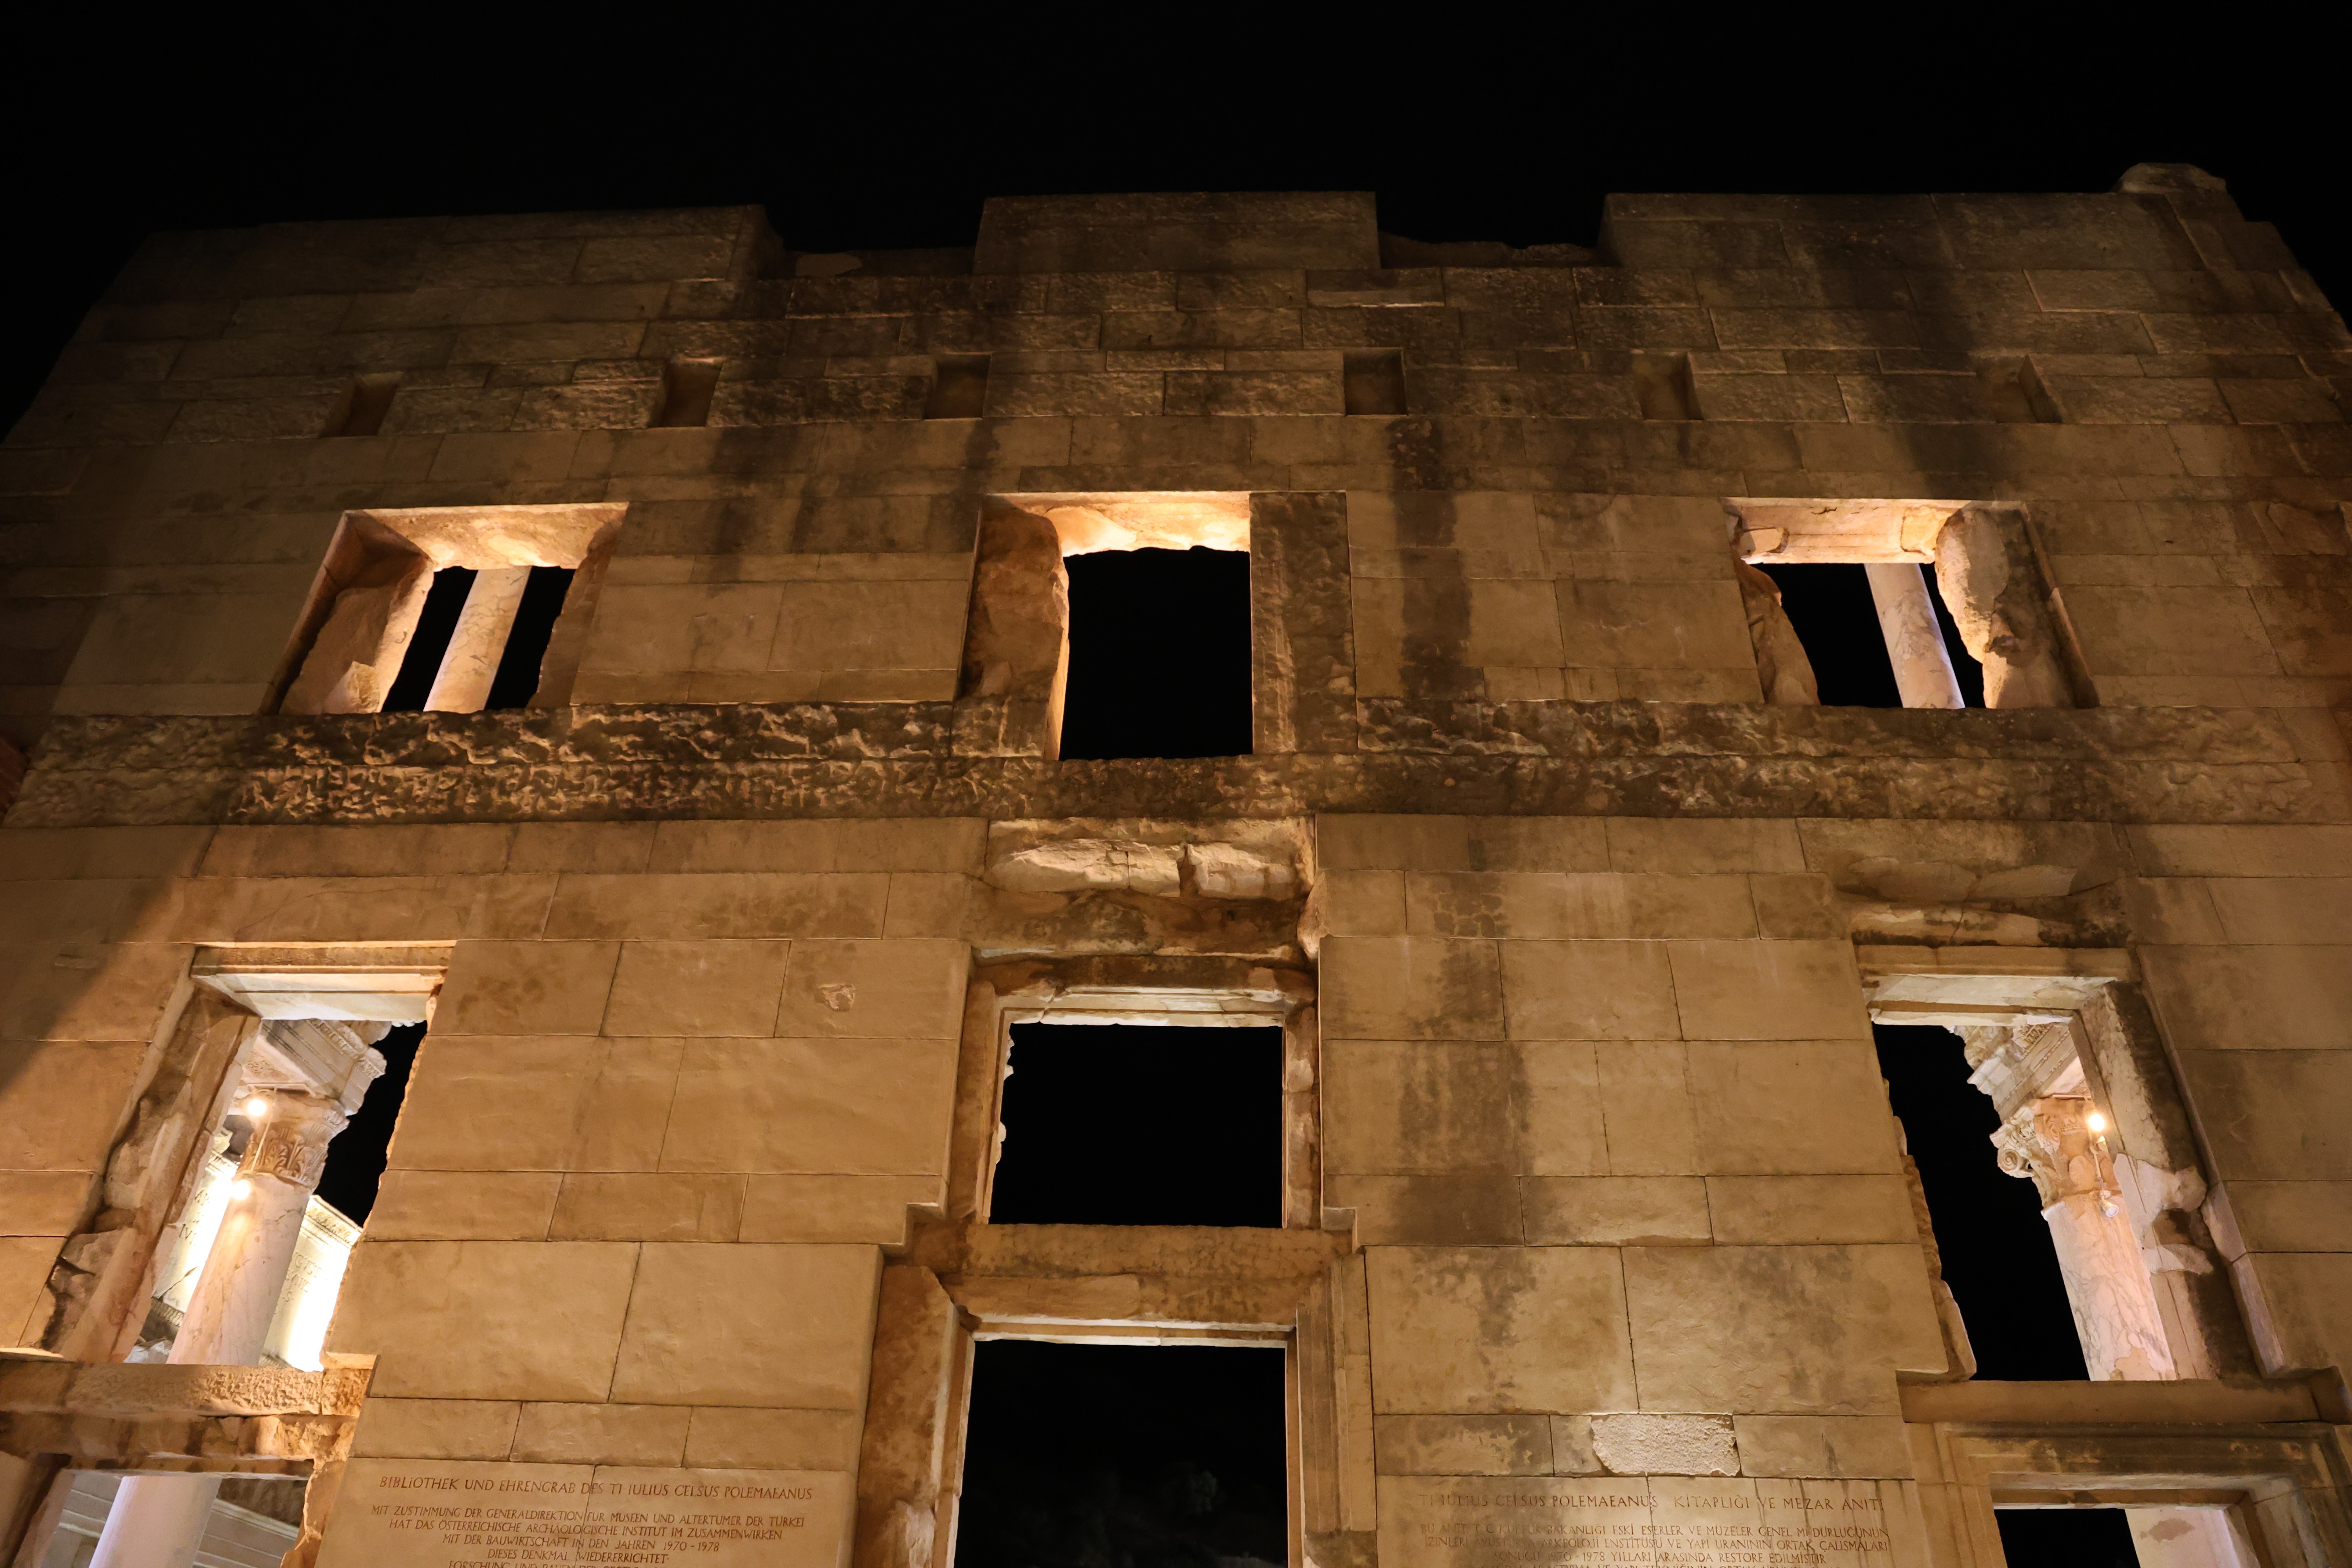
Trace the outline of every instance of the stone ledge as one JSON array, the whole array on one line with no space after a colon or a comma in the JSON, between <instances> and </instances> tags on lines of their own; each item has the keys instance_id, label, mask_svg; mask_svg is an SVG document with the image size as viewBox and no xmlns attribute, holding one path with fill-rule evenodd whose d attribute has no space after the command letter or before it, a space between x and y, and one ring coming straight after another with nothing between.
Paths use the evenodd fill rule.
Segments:
<instances>
[{"instance_id":1,"label":"stone ledge","mask_svg":"<svg viewBox=\"0 0 2352 1568\"><path fill-rule=\"evenodd\" d=\"M2330 1418L2312 1382L2302 1380L2232 1381L2187 1380L2168 1382L1975 1382L1904 1384L1901 1394L1904 1418L1909 1423L2038 1426L2087 1424L2122 1426L2311 1423Z\"/></svg>"}]
</instances>

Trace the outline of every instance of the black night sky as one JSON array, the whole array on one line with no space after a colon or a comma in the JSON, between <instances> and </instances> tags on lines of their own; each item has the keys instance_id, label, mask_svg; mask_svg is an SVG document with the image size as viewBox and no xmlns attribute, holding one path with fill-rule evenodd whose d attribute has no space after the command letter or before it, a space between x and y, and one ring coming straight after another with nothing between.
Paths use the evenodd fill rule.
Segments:
<instances>
[{"instance_id":1,"label":"black night sky","mask_svg":"<svg viewBox=\"0 0 2352 1568\"><path fill-rule=\"evenodd\" d=\"M1 107L11 149L8 327L0 358L0 423L14 422L91 304L148 231L291 220L758 203L796 250L968 246L990 194L1201 189L1371 189L1386 231L1423 240L1592 243L1605 192L2104 191L2138 161L2192 162L2225 178L2249 217L2273 220L2333 298L2352 298L2352 243L2341 198L2342 101L2326 38L2277 7L2084 13L2079 34L2057 13L1980 6L1934 13L1669 12L1632 26L1590 8L1474 12L993 14L964 33L918 11L500 15L359 9L276 19L206 9L168 18L79 7L13 19ZM980 1356L963 1568L1149 1568L1280 1552L1280 1357L1250 1350L1144 1351L992 1343ZM1931 1030L1881 1041L1893 1095L1938 1209L1937 1233L1987 1376L2078 1376L2053 1270L2032 1289L1989 1282L1989 1251L2039 1234L2029 1186L1990 1168L1990 1106L1965 1085L1957 1040ZM1134 588L1106 583L1079 596L1072 692L1114 666L1147 674L1170 632ZM1097 1095L1157 1103L1171 1135L1273 1149L1272 1083L1224 1105L1178 1102L1150 1064L1181 1044L1172 1035ZM404 1060L339 1147L331 1198L362 1214L373 1189L362 1147L387 1137ZM1192 755L1246 751L1246 668L1204 676ZM2009 1515L2012 1563L2104 1563L2116 1543L2064 1540ZM1014 1117L1055 1093L1046 1058L1087 1047L1074 1028L1035 1045L1009 1101ZM1232 1163L1242 1206L1205 1223L1271 1223L1264 1164ZM1128 756L1147 749L1093 703L1101 729L1073 735L1073 756ZM1853 594L1853 583L1790 585L1791 614ZM1844 701L1892 702L1862 656ZM1216 590L1245 625L1245 574ZM1985 1215L1978 1230L1947 1228L1954 1205ZM1213 1047L1247 1052L1252 1037L1222 1030Z\"/></svg>"}]
</instances>

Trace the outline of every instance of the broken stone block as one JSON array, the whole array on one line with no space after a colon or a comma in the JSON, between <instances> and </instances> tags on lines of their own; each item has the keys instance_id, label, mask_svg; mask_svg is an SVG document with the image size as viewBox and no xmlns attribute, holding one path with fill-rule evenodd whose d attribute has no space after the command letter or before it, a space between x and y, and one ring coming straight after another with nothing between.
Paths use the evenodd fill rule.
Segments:
<instances>
[{"instance_id":1,"label":"broken stone block","mask_svg":"<svg viewBox=\"0 0 2352 1568\"><path fill-rule=\"evenodd\" d=\"M988 880L1013 891L1051 892L1116 889L1152 895L1174 895L1181 888L1180 853L1172 848L1100 839L1076 839L1024 849L991 865Z\"/></svg>"},{"instance_id":2,"label":"broken stone block","mask_svg":"<svg viewBox=\"0 0 2352 1568\"><path fill-rule=\"evenodd\" d=\"M1297 894L1297 873L1286 857L1277 858L1234 846L1220 844L1201 844L1189 847L1185 852L1198 892L1205 898L1231 900L1286 900Z\"/></svg>"}]
</instances>

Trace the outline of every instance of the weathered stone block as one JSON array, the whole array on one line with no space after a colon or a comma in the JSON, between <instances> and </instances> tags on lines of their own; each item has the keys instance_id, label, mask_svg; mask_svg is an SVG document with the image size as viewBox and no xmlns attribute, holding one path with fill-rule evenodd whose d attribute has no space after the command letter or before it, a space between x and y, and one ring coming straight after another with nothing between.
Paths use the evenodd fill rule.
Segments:
<instances>
[{"instance_id":1,"label":"weathered stone block","mask_svg":"<svg viewBox=\"0 0 2352 1568\"><path fill-rule=\"evenodd\" d=\"M1895 1415L1896 1371L1943 1371L1944 1353L1920 1252L1916 1247L1631 1247L1623 1253L1633 1352L1641 1370L1641 1403L1665 1409L1830 1415Z\"/></svg>"},{"instance_id":2,"label":"weathered stone block","mask_svg":"<svg viewBox=\"0 0 2352 1568\"><path fill-rule=\"evenodd\" d=\"M382 1397L450 1400L603 1400L610 1388L639 1249L633 1244L572 1242L373 1242L354 1250L338 1316L327 1338L330 1350L378 1357L372 1389ZM539 1310L519 1317L507 1305L524 1294L542 1303Z\"/></svg>"},{"instance_id":3,"label":"weathered stone block","mask_svg":"<svg viewBox=\"0 0 2352 1568\"><path fill-rule=\"evenodd\" d=\"M1614 1249L1545 1247L1521 1249L1381 1247L1368 1258L1373 1353L1385 1373L1374 1384L1381 1413L1582 1411L1626 1408L1634 1403L1633 1362L1626 1330L1624 1286Z\"/></svg>"},{"instance_id":4,"label":"weathered stone block","mask_svg":"<svg viewBox=\"0 0 2352 1568\"><path fill-rule=\"evenodd\" d=\"M1385 1415L1376 1418L1374 1429L1375 1459L1379 1473L1398 1476L1446 1475L1543 1475L1552 1470L1553 1447L1549 1416L1520 1415Z\"/></svg>"},{"instance_id":5,"label":"weathered stone block","mask_svg":"<svg viewBox=\"0 0 2352 1568\"><path fill-rule=\"evenodd\" d=\"M376 1398L365 1404L352 1450L357 1458L410 1458L441 1459L503 1459L510 1453L521 1406L514 1401Z\"/></svg>"},{"instance_id":6,"label":"weathered stone block","mask_svg":"<svg viewBox=\"0 0 2352 1568\"><path fill-rule=\"evenodd\" d=\"M1613 1474L1717 1476L1739 1474L1740 1463L1734 1443L1733 1422L1729 1416L1622 1414L1595 1415L1591 1421L1595 1452L1604 1468Z\"/></svg>"},{"instance_id":7,"label":"weathered stone block","mask_svg":"<svg viewBox=\"0 0 2352 1568\"><path fill-rule=\"evenodd\" d=\"M652 1404L856 1410L863 1405L879 1258L870 1247L646 1244L630 1300L629 1320L612 1381L612 1398Z\"/></svg>"}]
</instances>

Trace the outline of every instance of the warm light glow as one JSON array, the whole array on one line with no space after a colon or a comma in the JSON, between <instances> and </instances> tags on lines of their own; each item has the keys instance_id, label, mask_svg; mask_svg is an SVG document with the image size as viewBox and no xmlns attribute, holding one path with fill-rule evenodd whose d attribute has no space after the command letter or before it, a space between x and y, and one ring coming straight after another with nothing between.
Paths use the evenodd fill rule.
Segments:
<instances>
[{"instance_id":1,"label":"warm light glow","mask_svg":"<svg viewBox=\"0 0 2352 1568\"><path fill-rule=\"evenodd\" d=\"M248 1180L239 1178L229 1185L228 1192L232 1200L241 1200L250 1194L252 1185Z\"/></svg>"},{"instance_id":2,"label":"warm light glow","mask_svg":"<svg viewBox=\"0 0 2352 1568\"><path fill-rule=\"evenodd\" d=\"M243 1110L249 1120L259 1121L265 1117L268 1109L268 1101L262 1097L257 1095L247 1100Z\"/></svg>"},{"instance_id":3,"label":"warm light glow","mask_svg":"<svg viewBox=\"0 0 2352 1568\"><path fill-rule=\"evenodd\" d=\"M2106 1121L2103 1114L2094 1110L2086 1118L2086 1126L2093 1133L2103 1132L2106 1127Z\"/></svg>"}]
</instances>

